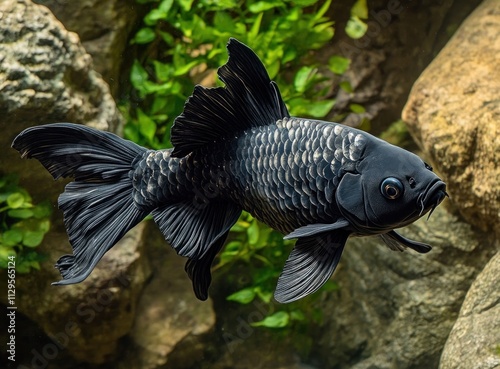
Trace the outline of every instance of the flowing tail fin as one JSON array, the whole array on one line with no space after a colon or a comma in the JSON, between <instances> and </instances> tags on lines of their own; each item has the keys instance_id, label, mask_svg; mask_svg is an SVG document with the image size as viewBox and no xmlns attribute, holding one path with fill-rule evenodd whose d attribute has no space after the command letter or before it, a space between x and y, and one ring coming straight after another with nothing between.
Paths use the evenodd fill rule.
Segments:
<instances>
[{"instance_id":1,"label":"flowing tail fin","mask_svg":"<svg viewBox=\"0 0 500 369\"><path fill-rule=\"evenodd\" d=\"M58 123L29 128L20 133L12 143L12 147L19 151L24 158L37 158L56 180L61 177L74 177L74 181L68 184L58 200L59 208L63 211L65 224L74 255L63 255L56 264L64 280L52 284L71 284L83 281L91 272L101 258L126 232L141 221L149 212L136 206L132 197L133 186L130 174L135 159L144 153L146 149L111 133L96 130L81 125L65 123Z\"/></svg>"}]
</instances>

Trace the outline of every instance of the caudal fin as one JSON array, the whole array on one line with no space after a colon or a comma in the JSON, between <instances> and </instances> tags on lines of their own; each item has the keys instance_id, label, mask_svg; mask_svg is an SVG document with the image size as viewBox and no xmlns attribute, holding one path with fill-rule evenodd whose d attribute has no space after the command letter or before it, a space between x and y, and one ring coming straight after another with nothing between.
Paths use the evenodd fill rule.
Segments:
<instances>
[{"instance_id":1,"label":"caudal fin","mask_svg":"<svg viewBox=\"0 0 500 369\"><path fill-rule=\"evenodd\" d=\"M23 157L38 159L55 179L62 177L74 177L74 181L68 184L58 200L59 208L63 211L65 224L74 255L63 255L56 264L64 280L53 284L71 284L81 282L88 276L105 253L131 228L141 221L149 212L134 205L132 194L133 188L130 173L134 160L146 151L146 149L111 133L95 130L82 125L62 123L30 127L19 134L12 143L12 147L19 151Z\"/></svg>"}]
</instances>

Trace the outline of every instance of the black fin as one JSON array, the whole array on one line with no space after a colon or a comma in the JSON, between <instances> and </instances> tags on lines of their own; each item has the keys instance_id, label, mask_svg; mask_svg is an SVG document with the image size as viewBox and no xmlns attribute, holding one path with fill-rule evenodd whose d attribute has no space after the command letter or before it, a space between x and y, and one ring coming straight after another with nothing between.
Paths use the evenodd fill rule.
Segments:
<instances>
[{"instance_id":1,"label":"black fin","mask_svg":"<svg viewBox=\"0 0 500 369\"><path fill-rule=\"evenodd\" d=\"M212 280L211 273L211 266L216 256L222 248L229 232L227 232L216 240L205 254L199 260L189 259L186 263L185 270L192 281L194 293L198 299L205 301L208 297L208 290Z\"/></svg>"},{"instance_id":2,"label":"black fin","mask_svg":"<svg viewBox=\"0 0 500 369\"><path fill-rule=\"evenodd\" d=\"M322 233L347 227L351 224L345 219L341 218L334 223L330 224L323 224L319 223L315 224L310 224L306 226L301 227L295 230L284 237L284 239L288 239L306 237L311 236Z\"/></svg>"},{"instance_id":3,"label":"black fin","mask_svg":"<svg viewBox=\"0 0 500 369\"><path fill-rule=\"evenodd\" d=\"M286 303L298 300L316 291L327 282L333 273L341 257L342 251L350 233L346 231L336 231L315 236L300 238L297 242L288 259L285 264L282 274L279 278L275 294L275 299L281 303Z\"/></svg>"},{"instance_id":4,"label":"black fin","mask_svg":"<svg viewBox=\"0 0 500 369\"><path fill-rule=\"evenodd\" d=\"M166 206L162 208L155 209L152 213L154 219L169 244L176 250L178 254L196 260L200 259L207 253L217 240L225 236L234 223L236 222L242 210L240 207L228 202L211 202L202 205L189 201Z\"/></svg>"},{"instance_id":5,"label":"black fin","mask_svg":"<svg viewBox=\"0 0 500 369\"><path fill-rule=\"evenodd\" d=\"M419 253L428 253L433 248L429 245L424 243L414 241L404 237L393 230L385 234L379 235L384 241L390 249L395 250L404 251L404 249L408 247Z\"/></svg>"},{"instance_id":6,"label":"black fin","mask_svg":"<svg viewBox=\"0 0 500 369\"><path fill-rule=\"evenodd\" d=\"M207 88L196 86L192 95L186 102L183 113L176 119L171 131L171 140L174 148L171 156L182 157L199 148L209 143L217 141L225 137L230 137L249 128L264 125L274 124L277 120L290 116L282 98L277 85L271 81L263 64L254 52L245 45L233 38L228 41L227 47L229 54L229 61L218 70L219 77L225 83L225 87Z\"/></svg>"},{"instance_id":7,"label":"black fin","mask_svg":"<svg viewBox=\"0 0 500 369\"><path fill-rule=\"evenodd\" d=\"M73 255L66 255L60 258L56 265L64 279L53 284L69 284L81 282L88 276L101 258L127 231L141 221L149 213L135 206L132 195L133 185L129 175L134 159L147 150L108 132L100 131L81 125L62 123L31 127L18 135L11 146L19 151L23 157L38 159L55 178L72 176L76 180L67 185L64 193L59 196L59 208L64 212L64 221L73 251Z\"/></svg>"}]
</instances>

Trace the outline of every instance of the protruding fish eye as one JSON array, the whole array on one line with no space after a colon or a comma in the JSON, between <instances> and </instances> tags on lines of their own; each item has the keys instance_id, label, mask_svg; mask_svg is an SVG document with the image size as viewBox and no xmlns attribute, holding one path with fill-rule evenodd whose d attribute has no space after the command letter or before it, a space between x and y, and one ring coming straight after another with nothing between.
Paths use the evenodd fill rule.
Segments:
<instances>
[{"instance_id":1,"label":"protruding fish eye","mask_svg":"<svg viewBox=\"0 0 500 369\"><path fill-rule=\"evenodd\" d=\"M396 178L392 177L388 177L382 181L380 189L382 195L388 199L393 200L398 198L402 195L404 191L404 187L400 180Z\"/></svg>"},{"instance_id":2,"label":"protruding fish eye","mask_svg":"<svg viewBox=\"0 0 500 369\"><path fill-rule=\"evenodd\" d=\"M424 162L425 168L431 171L433 171L432 165L431 167L429 164L428 164Z\"/></svg>"}]
</instances>

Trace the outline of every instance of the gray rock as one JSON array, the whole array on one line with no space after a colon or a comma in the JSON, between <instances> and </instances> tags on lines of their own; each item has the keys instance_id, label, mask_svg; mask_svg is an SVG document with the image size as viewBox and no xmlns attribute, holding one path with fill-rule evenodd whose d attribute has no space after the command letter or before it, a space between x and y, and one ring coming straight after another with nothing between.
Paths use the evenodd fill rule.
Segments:
<instances>
[{"instance_id":1,"label":"gray rock","mask_svg":"<svg viewBox=\"0 0 500 369\"><path fill-rule=\"evenodd\" d=\"M63 352L79 362L99 364L106 362L113 358L120 339L130 331L137 311L136 306L143 286L150 273L146 258L142 257L144 224L140 224L126 235L120 242L103 257L91 275L81 284L52 287L51 282L59 280L61 275L51 266L61 255L70 251L66 234L53 232L48 234L39 248L48 258L42 263L41 270L16 276L16 299L17 313L23 314L30 319L33 327L38 326L53 340L39 347L36 339L26 343L32 347L28 356L20 358L16 364L30 366L38 353L50 364ZM17 326L18 333L34 329L29 326ZM6 305L7 295L3 294L0 301Z\"/></svg>"},{"instance_id":2,"label":"gray rock","mask_svg":"<svg viewBox=\"0 0 500 369\"><path fill-rule=\"evenodd\" d=\"M500 69L498 65L500 50L500 2L496 0L486 0L465 21L450 41L419 78L415 84L403 113L403 117L420 146L430 155L438 170L444 177L454 205L466 220L481 229L499 233L500 215L500 126L498 121L500 114L500 83Z\"/></svg>"},{"instance_id":3,"label":"gray rock","mask_svg":"<svg viewBox=\"0 0 500 369\"><path fill-rule=\"evenodd\" d=\"M489 239L473 231L470 225L464 223L440 206L436 210L429 221L422 219L412 225L401 230L402 234L410 238L427 242L434 247L429 254L417 254L411 250L402 253L389 250L376 238L362 238L350 240L338 270L333 277L339 285L339 291L328 295L322 305L323 310L328 317L316 352L326 360L325 367L364 369L373 368L402 369L423 368L437 368L440 355L469 286L492 254Z\"/></svg>"},{"instance_id":4,"label":"gray rock","mask_svg":"<svg viewBox=\"0 0 500 369\"><path fill-rule=\"evenodd\" d=\"M82 47L76 34L65 30L62 25L47 8L34 4L28 0L1 0L0 5L0 128L2 132L0 136L0 147L4 148L0 153L0 172L21 172L21 181L37 198L52 197L61 192L62 185L54 185L46 171L40 169L40 165L32 161L21 160L17 152L8 149L14 137L23 129L34 125L58 122L84 123L97 128L116 132L121 126L122 118L109 91L109 87L93 69L91 58Z\"/></svg>"},{"instance_id":5,"label":"gray rock","mask_svg":"<svg viewBox=\"0 0 500 369\"><path fill-rule=\"evenodd\" d=\"M119 367L125 369L149 369L164 368L168 362L169 367L182 368L188 368L202 357L204 349L204 336L214 329L215 321L215 315L211 300L200 302L194 295L191 282L184 271L184 266L186 259L179 256L166 243L156 224L151 221L147 225L145 242L148 246L146 253L153 271L153 275L143 292L138 306L134 324L128 336L130 345L126 355L119 362ZM178 364L171 364L174 359Z\"/></svg>"},{"instance_id":6,"label":"gray rock","mask_svg":"<svg viewBox=\"0 0 500 369\"><path fill-rule=\"evenodd\" d=\"M67 29L78 34L85 49L93 57L95 70L100 73L109 85L114 96L116 95L119 86L121 65L128 62L125 57L129 55L126 51L130 34L140 13L141 5L135 0L81 0L77 1L71 0L34 0L34 2L48 7Z\"/></svg>"},{"instance_id":7,"label":"gray rock","mask_svg":"<svg viewBox=\"0 0 500 369\"><path fill-rule=\"evenodd\" d=\"M500 265L500 251L490 261L474 282L468 292L457 320L450 334L441 357L439 369L489 369L500 368L500 291L499 287Z\"/></svg>"}]
</instances>

